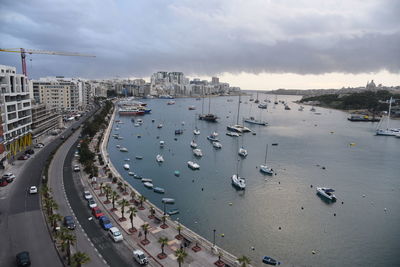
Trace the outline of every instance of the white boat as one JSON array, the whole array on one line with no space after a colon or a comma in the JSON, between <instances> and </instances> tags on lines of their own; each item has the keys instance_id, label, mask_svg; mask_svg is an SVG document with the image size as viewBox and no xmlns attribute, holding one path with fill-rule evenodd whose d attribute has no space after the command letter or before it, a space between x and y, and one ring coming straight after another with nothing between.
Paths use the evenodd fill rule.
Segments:
<instances>
[{"instance_id":1,"label":"white boat","mask_svg":"<svg viewBox=\"0 0 400 267\"><path fill-rule=\"evenodd\" d=\"M201 149L197 149L199 148L193 150L193 154L197 157L202 157L203 155Z\"/></svg>"},{"instance_id":2,"label":"white boat","mask_svg":"<svg viewBox=\"0 0 400 267\"><path fill-rule=\"evenodd\" d=\"M211 136L207 136L207 139L213 142L218 142L219 140L217 138L210 135Z\"/></svg>"},{"instance_id":3,"label":"white boat","mask_svg":"<svg viewBox=\"0 0 400 267\"><path fill-rule=\"evenodd\" d=\"M124 164L123 166L125 170L129 170L130 169L130 165L128 164Z\"/></svg>"},{"instance_id":4,"label":"white boat","mask_svg":"<svg viewBox=\"0 0 400 267\"><path fill-rule=\"evenodd\" d=\"M163 124L158 124L157 128L162 128L163 126Z\"/></svg>"},{"instance_id":5,"label":"white boat","mask_svg":"<svg viewBox=\"0 0 400 267\"><path fill-rule=\"evenodd\" d=\"M244 190L246 186L245 179L240 177L236 174L232 175L231 179L232 185L236 187L236 188L240 190Z\"/></svg>"},{"instance_id":6,"label":"white boat","mask_svg":"<svg viewBox=\"0 0 400 267\"><path fill-rule=\"evenodd\" d=\"M133 172L128 172L128 175L133 176L136 174Z\"/></svg>"},{"instance_id":7,"label":"white boat","mask_svg":"<svg viewBox=\"0 0 400 267\"><path fill-rule=\"evenodd\" d=\"M336 196L332 193L336 190L334 190L330 188L322 187L318 187L316 188L317 194L318 194L328 199L329 200L334 201L336 200Z\"/></svg>"},{"instance_id":8,"label":"white boat","mask_svg":"<svg viewBox=\"0 0 400 267\"><path fill-rule=\"evenodd\" d=\"M185 124L184 120L183 122L182 120L181 125L184 126Z\"/></svg>"},{"instance_id":9,"label":"white boat","mask_svg":"<svg viewBox=\"0 0 400 267\"><path fill-rule=\"evenodd\" d=\"M167 105L174 105L175 103L176 102L172 100L168 102L167 101Z\"/></svg>"},{"instance_id":10,"label":"white boat","mask_svg":"<svg viewBox=\"0 0 400 267\"><path fill-rule=\"evenodd\" d=\"M238 152L239 155L243 157L246 157L248 154L247 150L242 147L241 147Z\"/></svg>"},{"instance_id":11,"label":"white boat","mask_svg":"<svg viewBox=\"0 0 400 267\"><path fill-rule=\"evenodd\" d=\"M216 141L212 142L214 148L219 149L223 148L222 147L222 144L219 142Z\"/></svg>"},{"instance_id":12,"label":"white boat","mask_svg":"<svg viewBox=\"0 0 400 267\"><path fill-rule=\"evenodd\" d=\"M189 168L194 169L192 170L200 169L200 165L192 161L188 161L187 163Z\"/></svg>"},{"instance_id":13,"label":"white boat","mask_svg":"<svg viewBox=\"0 0 400 267\"><path fill-rule=\"evenodd\" d=\"M299 111L303 111L304 109L303 105L302 107L301 105L298 110Z\"/></svg>"},{"instance_id":14,"label":"white boat","mask_svg":"<svg viewBox=\"0 0 400 267\"><path fill-rule=\"evenodd\" d=\"M138 119L135 121L139 124L143 124L143 120L142 119Z\"/></svg>"},{"instance_id":15,"label":"white boat","mask_svg":"<svg viewBox=\"0 0 400 267\"><path fill-rule=\"evenodd\" d=\"M197 148L198 145L197 144L193 139L190 144L191 147L193 148Z\"/></svg>"},{"instance_id":16,"label":"white boat","mask_svg":"<svg viewBox=\"0 0 400 267\"><path fill-rule=\"evenodd\" d=\"M269 125L268 124L267 122L255 119L254 117L251 117L243 120L246 122L252 124L260 125L265 126Z\"/></svg>"},{"instance_id":17,"label":"white boat","mask_svg":"<svg viewBox=\"0 0 400 267\"><path fill-rule=\"evenodd\" d=\"M218 137L219 134L218 133L214 131L211 135L211 136L216 137Z\"/></svg>"},{"instance_id":18,"label":"white boat","mask_svg":"<svg viewBox=\"0 0 400 267\"><path fill-rule=\"evenodd\" d=\"M160 162L164 162L164 160L162 156L163 155L158 154L156 157L156 161L162 163Z\"/></svg>"},{"instance_id":19,"label":"white boat","mask_svg":"<svg viewBox=\"0 0 400 267\"><path fill-rule=\"evenodd\" d=\"M239 133L235 132L227 132L226 135L233 137L238 137L241 135Z\"/></svg>"},{"instance_id":20,"label":"white boat","mask_svg":"<svg viewBox=\"0 0 400 267\"><path fill-rule=\"evenodd\" d=\"M400 129L390 129L389 127L390 121L391 109L391 105L393 100L392 97L391 97L389 101L389 108L388 112L387 121L386 129L377 129L376 131L376 135L385 136L396 136L396 134L400 133ZM378 128L380 125L379 123ZM381 121L382 123L382 120Z\"/></svg>"},{"instance_id":21,"label":"white boat","mask_svg":"<svg viewBox=\"0 0 400 267\"><path fill-rule=\"evenodd\" d=\"M153 188L153 184L150 182L144 182L143 185L148 188L152 188L151 189Z\"/></svg>"},{"instance_id":22,"label":"white boat","mask_svg":"<svg viewBox=\"0 0 400 267\"><path fill-rule=\"evenodd\" d=\"M143 178L141 179L142 183L143 183L147 182L152 183L152 179L147 178Z\"/></svg>"},{"instance_id":23,"label":"white boat","mask_svg":"<svg viewBox=\"0 0 400 267\"><path fill-rule=\"evenodd\" d=\"M266 163L267 161L268 143L266 146L266 151L264 164L260 165L260 172L271 175L273 175L274 172L272 168L268 167Z\"/></svg>"},{"instance_id":24,"label":"white boat","mask_svg":"<svg viewBox=\"0 0 400 267\"><path fill-rule=\"evenodd\" d=\"M200 130L198 130L197 128L193 130L194 135L200 135Z\"/></svg>"},{"instance_id":25,"label":"white boat","mask_svg":"<svg viewBox=\"0 0 400 267\"><path fill-rule=\"evenodd\" d=\"M163 148L165 144L165 142L164 141L160 141L159 144L161 148Z\"/></svg>"},{"instance_id":26,"label":"white boat","mask_svg":"<svg viewBox=\"0 0 400 267\"><path fill-rule=\"evenodd\" d=\"M227 126L227 130L240 133L249 132L250 132L252 131L248 128L242 125L237 124L235 125Z\"/></svg>"},{"instance_id":27,"label":"white boat","mask_svg":"<svg viewBox=\"0 0 400 267\"><path fill-rule=\"evenodd\" d=\"M121 150L119 151L124 152L128 152L128 149L124 147L123 147L119 149Z\"/></svg>"},{"instance_id":28,"label":"white boat","mask_svg":"<svg viewBox=\"0 0 400 267\"><path fill-rule=\"evenodd\" d=\"M311 109L310 110L310 111L315 112L316 110L313 105Z\"/></svg>"},{"instance_id":29,"label":"white boat","mask_svg":"<svg viewBox=\"0 0 400 267\"><path fill-rule=\"evenodd\" d=\"M141 125L139 123L135 123L134 125L135 127L139 127Z\"/></svg>"},{"instance_id":30,"label":"white boat","mask_svg":"<svg viewBox=\"0 0 400 267\"><path fill-rule=\"evenodd\" d=\"M117 148L120 148L120 145L116 145Z\"/></svg>"}]
</instances>

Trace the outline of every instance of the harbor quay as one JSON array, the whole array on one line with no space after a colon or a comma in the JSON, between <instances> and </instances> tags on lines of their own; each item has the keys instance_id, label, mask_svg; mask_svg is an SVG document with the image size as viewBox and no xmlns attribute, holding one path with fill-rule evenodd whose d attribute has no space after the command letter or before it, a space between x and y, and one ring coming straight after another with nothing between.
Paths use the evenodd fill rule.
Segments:
<instances>
[{"instance_id":1,"label":"harbor quay","mask_svg":"<svg viewBox=\"0 0 400 267\"><path fill-rule=\"evenodd\" d=\"M117 110L115 107L107 127L104 131L100 146L100 152L108 168L99 167L99 175L95 182L88 182L96 198L104 205L105 209L111 211L110 215L117 221L120 227L129 238L127 238L128 243L135 247L139 247L144 251L160 266L177 266L176 250L181 249L188 253L183 262L183 266L241 266L237 257L226 251L183 225L178 221L171 220L162 210L148 201L139 201L140 197L140 193L123 179L112 163L108 154L107 147ZM120 199L124 198L129 201L132 205L137 207L136 215L126 219L119 209L113 208L113 205L106 198L99 185L103 186L108 185L115 191L120 193ZM93 138L90 146L95 150L95 145L97 138L102 133L98 133L97 137ZM161 250L160 238L167 238L167 243ZM105 169L111 173L112 177L116 177L118 181L110 179L111 175L106 175ZM123 184L125 188L118 187L118 183ZM144 230L143 225L148 224L148 229ZM127 212L125 209L125 217Z\"/></svg>"}]
</instances>

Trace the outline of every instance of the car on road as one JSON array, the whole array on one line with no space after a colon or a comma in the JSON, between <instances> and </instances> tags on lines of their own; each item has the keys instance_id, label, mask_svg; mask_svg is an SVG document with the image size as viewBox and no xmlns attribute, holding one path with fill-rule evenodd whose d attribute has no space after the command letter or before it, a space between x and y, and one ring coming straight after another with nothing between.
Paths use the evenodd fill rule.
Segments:
<instances>
[{"instance_id":1,"label":"car on road","mask_svg":"<svg viewBox=\"0 0 400 267\"><path fill-rule=\"evenodd\" d=\"M44 146L44 144L43 143L39 143L34 146L36 148L43 148Z\"/></svg>"},{"instance_id":2,"label":"car on road","mask_svg":"<svg viewBox=\"0 0 400 267\"><path fill-rule=\"evenodd\" d=\"M18 160L25 160L29 159L29 156L25 155L22 155L18 157Z\"/></svg>"},{"instance_id":3,"label":"car on road","mask_svg":"<svg viewBox=\"0 0 400 267\"><path fill-rule=\"evenodd\" d=\"M104 230L107 230L113 227L113 226L108 217L107 216L103 216L99 218L99 222L101 226Z\"/></svg>"},{"instance_id":4,"label":"car on road","mask_svg":"<svg viewBox=\"0 0 400 267\"><path fill-rule=\"evenodd\" d=\"M80 170L80 169L79 165L74 165L73 171L74 169L75 172L79 172Z\"/></svg>"},{"instance_id":5,"label":"car on road","mask_svg":"<svg viewBox=\"0 0 400 267\"><path fill-rule=\"evenodd\" d=\"M65 138L64 134L63 136L62 134L60 138L62 139L60 140L62 140L66 139Z\"/></svg>"},{"instance_id":6,"label":"car on road","mask_svg":"<svg viewBox=\"0 0 400 267\"><path fill-rule=\"evenodd\" d=\"M25 155L31 154L29 155L31 155L35 153L33 149L29 149L25 151Z\"/></svg>"},{"instance_id":7,"label":"car on road","mask_svg":"<svg viewBox=\"0 0 400 267\"><path fill-rule=\"evenodd\" d=\"M118 242L123 241L123 236L120 231L117 227L111 227L108 232L110 236L113 240L114 242Z\"/></svg>"},{"instance_id":8,"label":"car on road","mask_svg":"<svg viewBox=\"0 0 400 267\"><path fill-rule=\"evenodd\" d=\"M74 220L72 216L65 216L64 219L64 223L63 221L64 226L71 230L74 230L76 226Z\"/></svg>"},{"instance_id":9,"label":"car on road","mask_svg":"<svg viewBox=\"0 0 400 267\"><path fill-rule=\"evenodd\" d=\"M133 256L134 258L139 264L144 265L148 264L149 263L148 259L144 253L143 251L139 250L134 250L133 252Z\"/></svg>"},{"instance_id":10,"label":"car on road","mask_svg":"<svg viewBox=\"0 0 400 267\"><path fill-rule=\"evenodd\" d=\"M94 202L93 198L89 199L88 200L88 204L89 208L93 208L97 207L97 205L95 201Z\"/></svg>"},{"instance_id":11,"label":"car on road","mask_svg":"<svg viewBox=\"0 0 400 267\"><path fill-rule=\"evenodd\" d=\"M15 178L16 177L13 173L9 172L8 172L4 174L3 174L2 178L6 180L8 182L6 183L11 183Z\"/></svg>"},{"instance_id":12,"label":"car on road","mask_svg":"<svg viewBox=\"0 0 400 267\"><path fill-rule=\"evenodd\" d=\"M89 191L84 191L83 195L86 200L92 199L93 197Z\"/></svg>"},{"instance_id":13,"label":"car on road","mask_svg":"<svg viewBox=\"0 0 400 267\"><path fill-rule=\"evenodd\" d=\"M30 266L31 264L29 252L25 251L21 252L16 255L16 260L17 266L21 267L26 266Z\"/></svg>"},{"instance_id":14,"label":"car on road","mask_svg":"<svg viewBox=\"0 0 400 267\"><path fill-rule=\"evenodd\" d=\"M94 207L96 208L92 208L92 215L97 219L101 218L100 217L104 216L104 214L99 207Z\"/></svg>"},{"instance_id":15,"label":"car on road","mask_svg":"<svg viewBox=\"0 0 400 267\"><path fill-rule=\"evenodd\" d=\"M37 194L38 192L38 190L36 186L31 186L29 189L29 193L32 194Z\"/></svg>"}]
</instances>

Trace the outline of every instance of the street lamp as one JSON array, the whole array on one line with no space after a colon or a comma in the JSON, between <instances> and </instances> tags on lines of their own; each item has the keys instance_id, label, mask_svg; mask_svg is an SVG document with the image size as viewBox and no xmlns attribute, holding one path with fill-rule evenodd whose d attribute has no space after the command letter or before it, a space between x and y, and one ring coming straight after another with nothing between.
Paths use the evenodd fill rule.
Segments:
<instances>
[{"instance_id":1,"label":"street lamp","mask_svg":"<svg viewBox=\"0 0 400 267\"><path fill-rule=\"evenodd\" d=\"M215 239L216 229L213 229L213 248L215 245Z\"/></svg>"},{"instance_id":2,"label":"street lamp","mask_svg":"<svg viewBox=\"0 0 400 267\"><path fill-rule=\"evenodd\" d=\"M163 202L163 207L164 215L166 215L166 202Z\"/></svg>"}]
</instances>

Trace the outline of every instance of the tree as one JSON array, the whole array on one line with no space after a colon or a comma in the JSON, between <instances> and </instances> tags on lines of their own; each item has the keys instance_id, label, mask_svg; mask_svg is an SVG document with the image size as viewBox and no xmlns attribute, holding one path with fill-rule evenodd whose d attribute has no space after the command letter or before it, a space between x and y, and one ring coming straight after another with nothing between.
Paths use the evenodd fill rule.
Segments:
<instances>
[{"instance_id":1,"label":"tree","mask_svg":"<svg viewBox=\"0 0 400 267\"><path fill-rule=\"evenodd\" d=\"M50 225L51 223L54 232L56 231L57 223L58 222L62 220L63 218L60 214L54 213L55 214L51 214L49 217Z\"/></svg>"},{"instance_id":2,"label":"tree","mask_svg":"<svg viewBox=\"0 0 400 267\"><path fill-rule=\"evenodd\" d=\"M163 224L161 225L166 226L166 220L168 216L169 215L164 215L163 214L162 219Z\"/></svg>"},{"instance_id":3,"label":"tree","mask_svg":"<svg viewBox=\"0 0 400 267\"><path fill-rule=\"evenodd\" d=\"M53 212L53 211L58 209L58 205L53 198L50 197L45 199L45 208L47 211L48 216L49 216L54 213Z\"/></svg>"},{"instance_id":4,"label":"tree","mask_svg":"<svg viewBox=\"0 0 400 267\"><path fill-rule=\"evenodd\" d=\"M87 254L78 251L72 256L71 261L72 266L76 267L80 267L84 264L90 262L91 259L90 258Z\"/></svg>"},{"instance_id":5,"label":"tree","mask_svg":"<svg viewBox=\"0 0 400 267\"><path fill-rule=\"evenodd\" d=\"M184 261L184 260L187 256L188 255L185 251L184 249L178 249L175 251L175 255L177 258L177 262L178 260L179 267L181 267L181 265Z\"/></svg>"},{"instance_id":6,"label":"tree","mask_svg":"<svg viewBox=\"0 0 400 267\"><path fill-rule=\"evenodd\" d=\"M149 219L150 217L153 218L155 213L156 212L154 207L152 206L150 206L149 212L150 210L150 215Z\"/></svg>"},{"instance_id":7,"label":"tree","mask_svg":"<svg viewBox=\"0 0 400 267\"><path fill-rule=\"evenodd\" d=\"M136 208L131 206L128 211L130 215L129 216L131 224L131 227L132 231L135 231L135 229L133 225L133 217L137 217L136 216L137 209Z\"/></svg>"},{"instance_id":8,"label":"tree","mask_svg":"<svg viewBox=\"0 0 400 267\"><path fill-rule=\"evenodd\" d=\"M150 227L149 224L146 223L142 225L141 228L143 229L145 237L144 236L144 240L147 240L147 234Z\"/></svg>"},{"instance_id":9,"label":"tree","mask_svg":"<svg viewBox=\"0 0 400 267\"><path fill-rule=\"evenodd\" d=\"M251 261L251 260L245 256L243 254L243 256L237 259L241 265L241 267L245 267L252 262Z\"/></svg>"},{"instance_id":10,"label":"tree","mask_svg":"<svg viewBox=\"0 0 400 267\"><path fill-rule=\"evenodd\" d=\"M125 206L126 207L130 205L129 201L127 201L127 200L123 198L118 204L121 206L121 211L122 215L121 219L124 220L125 220L124 214L125 210Z\"/></svg>"},{"instance_id":11,"label":"tree","mask_svg":"<svg viewBox=\"0 0 400 267\"><path fill-rule=\"evenodd\" d=\"M139 196L140 207L143 208L144 208L143 205L143 204L146 200L146 197L142 195Z\"/></svg>"},{"instance_id":12,"label":"tree","mask_svg":"<svg viewBox=\"0 0 400 267\"><path fill-rule=\"evenodd\" d=\"M124 183L123 188L124 186L124 194L127 195L128 193L127 192L128 184Z\"/></svg>"},{"instance_id":13,"label":"tree","mask_svg":"<svg viewBox=\"0 0 400 267\"><path fill-rule=\"evenodd\" d=\"M164 250L164 246L168 244L168 238L166 237L160 237L158 240L158 241L161 245L161 250L162 250L161 254L164 255L165 255Z\"/></svg>"},{"instance_id":14,"label":"tree","mask_svg":"<svg viewBox=\"0 0 400 267\"><path fill-rule=\"evenodd\" d=\"M133 190L132 189L130 194L131 198L130 202L133 203L134 203L136 195L135 191Z\"/></svg>"},{"instance_id":15,"label":"tree","mask_svg":"<svg viewBox=\"0 0 400 267\"><path fill-rule=\"evenodd\" d=\"M106 185L106 187L104 189L106 196L106 201L109 202L109 197L112 191L112 189L110 185Z\"/></svg>"},{"instance_id":16,"label":"tree","mask_svg":"<svg viewBox=\"0 0 400 267\"><path fill-rule=\"evenodd\" d=\"M51 189L46 185L48 184L46 184L42 186L40 190L41 193L44 198L49 198L51 191L52 193Z\"/></svg>"},{"instance_id":17,"label":"tree","mask_svg":"<svg viewBox=\"0 0 400 267\"><path fill-rule=\"evenodd\" d=\"M111 194L112 202L112 206L113 208L111 209L115 210L115 199L116 201L119 197L118 193L116 191L112 191Z\"/></svg>"},{"instance_id":18,"label":"tree","mask_svg":"<svg viewBox=\"0 0 400 267\"><path fill-rule=\"evenodd\" d=\"M61 243L62 251L63 251L67 250L68 264L70 264L71 260L71 249L70 251L71 246L75 244L76 238L67 228L64 227L63 226L57 236L59 239Z\"/></svg>"},{"instance_id":19,"label":"tree","mask_svg":"<svg viewBox=\"0 0 400 267\"><path fill-rule=\"evenodd\" d=\"M178 232L178 236L182 237L181 236L181 231L183 228L181 224L180 223L177 227Z\"/></svg>"}]
</instances>

